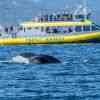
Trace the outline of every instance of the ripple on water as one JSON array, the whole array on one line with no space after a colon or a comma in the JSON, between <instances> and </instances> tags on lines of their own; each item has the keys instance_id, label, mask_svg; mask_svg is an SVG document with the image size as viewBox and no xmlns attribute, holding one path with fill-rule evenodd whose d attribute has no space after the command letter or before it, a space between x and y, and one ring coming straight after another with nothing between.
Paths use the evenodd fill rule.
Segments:
<instances>
[{"instance_id":1,"label":"ripple on water","mask_svg":"<svg viewBox=\"0 0 100 100\"><path fill-rule=\"evenodd\" d=\"M93 45L94 44L84 45L75 44L73 45L54 45L26 46L13 46L3 47L5 46L0 47L0 60L10 59L13 56L19 53L24 52L29 52L38 53L49 54L54 56L61 60L63 62L60 64L50 64L46 65L26 64L7 64L0 63L0 97L5 97L9 99L10 100L14 99L19 100L20 98L31 100L99 100L100 98L100 66L100 61L99 63L100 57L99 55L100 51L100 45L97 44Z\"/></svg>"}]
</instances>

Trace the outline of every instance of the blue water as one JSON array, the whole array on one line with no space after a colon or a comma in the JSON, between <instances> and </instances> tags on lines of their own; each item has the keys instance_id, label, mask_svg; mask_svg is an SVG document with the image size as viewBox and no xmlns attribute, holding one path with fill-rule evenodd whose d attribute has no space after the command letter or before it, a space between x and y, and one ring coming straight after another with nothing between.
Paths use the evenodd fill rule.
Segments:
<instances>
[{"instance_id":1,"label":"blue water","mask_svg":"<svg viewBox=\"0 0 100 100\"><path fill-rule=\"evenodd\" d=\"M29 52L47 54L52 55L61 60L62 64L48 64L44 65L38 64L14 64L0 63L0 100L100 100L100 55L100 44L72 44L68 45L50 45L20 46L0 46L0 61L4 60L11 59L11 57L19 53L24 52Z\"/></svg>"}]
</instances>

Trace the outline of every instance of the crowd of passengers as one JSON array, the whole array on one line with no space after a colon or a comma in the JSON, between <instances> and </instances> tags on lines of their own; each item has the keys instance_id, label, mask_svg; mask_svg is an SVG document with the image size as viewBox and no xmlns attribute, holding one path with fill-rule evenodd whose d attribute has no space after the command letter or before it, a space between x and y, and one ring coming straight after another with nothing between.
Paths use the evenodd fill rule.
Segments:
<instances>
[{"instance_id":1,"label":"crowd of passengers","mask_svg":"<svg viewBox=\"0 0 100 100\"><path fill-rule=\"evenodd\" d=\"M68 33L79 32L87 32L100 30L100 27L98 28L94 26L82 26L84 27L80 26L75 26L77 27L73 27L59 28L52 28L54 29L47 28L44 30L48 33L66 33L64 34Z\"/></svg>"},{"instance_id":2,"label":"crowd of passengers","mask_svg":"<svg viewBox=\"0 0 100 100\"><path fill-rule=\"evenodd\" d=\"M85 19L85 17L88 17L86 19L89 19L90 15L90 14L86 15L88 16L85 16L81 14L74 16L76 15L70 14L58 14L56 15L53 14L49 15L45 15L38 17L38 21L40 22L47 21L68 21L81 20Z\"/></svg>"},{"instance_id":3,"label":"crowd of passengers","mask_svg":"<svg viewBox=\"0 0 100 100\"><path fill-rule=\"evenodd\" d=\"M79 32L86 31L84 32L90 31L90 27L91 26L82 26L84 27L80 26L75 26L77 27L49 27L43 28L42 26L41 30L42 32L51 33L70 33L74 31L74 32L77 31L75 32ZM16 33L20 31L26 32L26 30L30 30L32 29L27 29L20 27L19 28L12 26L8 27L6 27L4 28L4 32L7 33L12 34L10 33L16 34L14 33L18 34ZM95 25L92 25L91 28L92 30L91 31L93 31L100 30L100 27L97 28Z\"/></svg>"}]
</instances>

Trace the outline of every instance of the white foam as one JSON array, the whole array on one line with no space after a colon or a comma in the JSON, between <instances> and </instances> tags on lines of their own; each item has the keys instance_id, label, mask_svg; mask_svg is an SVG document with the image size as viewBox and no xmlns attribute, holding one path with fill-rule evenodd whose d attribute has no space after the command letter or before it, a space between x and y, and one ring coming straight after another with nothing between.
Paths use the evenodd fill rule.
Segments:
<instances>
[{"instance_id":1,"label":"white foam","mask_svg":"<svg viewBox=\"0 0 100 100\"><path fill-rule=\"evenodd\" d=\"M14 57L10 60L14 63L21 63L19 64L23 63L28 64L31 62L28 61L30 60L21 56L17 56L15 57Z\"/></svg>"}]
</instances>

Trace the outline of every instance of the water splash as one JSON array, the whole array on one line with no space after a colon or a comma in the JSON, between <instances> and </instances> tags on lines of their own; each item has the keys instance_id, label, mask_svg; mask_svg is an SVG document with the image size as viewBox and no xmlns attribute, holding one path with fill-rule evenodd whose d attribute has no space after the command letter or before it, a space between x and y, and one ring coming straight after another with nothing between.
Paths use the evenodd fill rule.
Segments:
<instances>
[{"instance_id":1,"label":"water splash","mask_svg":"<svg viewBox=\"0 0 100 100\"><path fill-rule=\"evenodd\" d=\"M22 64L29 64L30 63L29 60L21 56L16 56L14 57L13 57L9 60L10 59L6 60L1 60L0 63L6 64L10 63L8 64L17 64L15 63Z\"/></svg>"}]
</instances>

